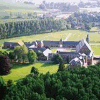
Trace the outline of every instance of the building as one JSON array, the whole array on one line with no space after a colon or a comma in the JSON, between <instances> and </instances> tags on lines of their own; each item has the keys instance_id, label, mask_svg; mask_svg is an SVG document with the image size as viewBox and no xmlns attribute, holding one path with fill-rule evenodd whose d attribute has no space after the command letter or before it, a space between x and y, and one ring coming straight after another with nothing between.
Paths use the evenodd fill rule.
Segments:
<instances>
[{"instance_id":1,"label":"building","mask_svg":"<svg viewBox=\"0 0 100 100\"><path fill-rule=\"evenodd\" d=\"M20 46L24 44L23 42L4 42L3 48L4 46L5 50L6 48L13 49L17 46Z\"/></svg>"},{"instance_id":2,"label":"building","mask_svg":"<svg viewBox=\"0 0 100 100\"><path fill-rule=\"evenodd\" d=\"M87 35L86 39L87 40L83 39L79 41L64 41L61 39L58 41L39 41L27 42L23 42L29 50L30 49L31 49L35 51L36 52L41 52L43 56L40 58L42 58L41 61L45 56L46 58L46 60L51 61L51 57L52 58L54 54L52 53L50 49L53 48L57 48L58 52L55 52L59 54L60 54L64 61L64 62L68 63L72 66L74 64L80 63L80 66L82 63L82 66L92 65L93 63L93 52L89 44L89 35ZM5 42L4 45L5 49L6 47L9 48L14 48L14 47L22 45L22 43L9 42Z\"/></svg>"}]
</instances>

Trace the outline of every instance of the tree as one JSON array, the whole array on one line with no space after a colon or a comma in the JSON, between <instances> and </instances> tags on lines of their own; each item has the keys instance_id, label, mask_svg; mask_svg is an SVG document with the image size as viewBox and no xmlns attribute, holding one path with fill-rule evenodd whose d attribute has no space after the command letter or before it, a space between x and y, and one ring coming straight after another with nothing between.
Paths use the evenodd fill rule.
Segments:
<instances>
[{"instance_id":1,"label":"tree","mask_svg":"<svg viewBox=\"0 0 100 100\"><path fill-rule=\"evenodd\" d=\"M28 48L24 45L21 46L23 53L22 51L22 56L23 64L26 60L27 61Z\"/></svg>"},{"instance_id":2,"label":"tree","mask_svg":"<svg viewBox=\"0 0 100 100\"><path fill-rule=\"evenodd\" d=\"M85 28L86 30L90 30L91 28L89 24L85 24Z\"/></svg>"},{"instance_id":3,"label":"tree","mask_svg":"<svg viewBox=\"0 0 100 100\"><path fill-rule=\"evenodd\" d=\"M29 64L30 63L35 63L37 59L37 55L36 54L33 50L29 50L28 55Z\"/></svg>"},{"instance_id":4,"label":"tree","mask_svg":"<svg viewBox=\"0 0 100 100\"><path fill-rule=\"evenodd\" d=\"M6 85L2 77L0 77L0 99L3 100L4 94L5 96L6 89Z\"/></svg>"},{"instance_id":5,"label":"tree","mask_svg":"<svg viewBox=\"0 0 100 100\"><path fill-rule=\"evenodd\" d=\"M18 59L18 62L22 62L22 59L24 64L26 60L27 62L27 57L28 51L27 47L24 45L20 46L15 47L14 52L14 53L16 57L15 57L17 61Z\"/></svg>"},{"instance_id":6,"label":"tree","mask_svg":"<svg viewBox=\"0 0 100 100\"><path fill-rule=\"evenodd\" d=\"M31 69L31 73L35 74L36 75L40 74L39 73L37 68L33 67Z\"/></svg>"},{"instance_id":7,"label":"tree","mask_svg":"<svg viewBox=\"0 0 100 100\"><path fill-rule=\"evenodd\" d=\"M66 68L65 67L64 63L60 63L59 66L59 67L58 71L62 71Z\"/></svg>"},{"instance_id":8,"label":"tree","mask_svg":"<svg viewBox=\"0 0 100 100\"><path fill-rule=\"evenodd\" d=\"M7 86L8 88L12 86L13 83L12 80L8 80L7 82Z\"/></svg>"},{"instance_id":9,"label":"tree","mask_svg":"<svg viewBox=\"0 0 100 100\"><path fill-rule=\"evenodd\" d=\"M22 60L22 56L23 52L21 47L20 46L16 46L18 47L15 47L14 51L16 58L15 56L15 60L18 60L19 64Z\"/></svg>"},{"instance_id":10,"label":"tree","mask_svg":"<svg viewBox=\"0 0 100 100\"><path fill-rule=\"evenodd\" d=\"M14 52L9 52L9 55L8 55L11 61L11 62L15 59L15 55Z\"/></svg>"},{"instance_id":11,"label":"tree","mask_svg":"<svg viewBox=\"0 0 100 100\"><path fill-rule=\"evenodd\" d=\"M58 64L63 62L63 61L62 57L58 54L54 54L52 59L50 59L54 62L52 63Z\"/></svg>"},{"instance_id":12,"label":"tree","mask_svg":"<svg viewBox=\"0 0 100 100\"><path fill-rule=\"evenodd\" d=\"M3 75L8 74L10 72L11 66L9 62L9 60L6 56L0 55L0 74Z\"/></svg>"}]
</instances>

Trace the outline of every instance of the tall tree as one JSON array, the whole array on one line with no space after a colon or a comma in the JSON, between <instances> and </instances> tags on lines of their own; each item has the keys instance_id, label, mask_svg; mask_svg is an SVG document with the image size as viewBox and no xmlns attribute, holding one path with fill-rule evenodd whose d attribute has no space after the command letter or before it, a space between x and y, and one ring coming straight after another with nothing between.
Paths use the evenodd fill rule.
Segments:
<instances>
[{"instance_id":1,"label":"tall tree","mask_svg":"<svg viewBox=\"0 0 100 100\"><path fill-rule=\"evenodd\" d=\"M11 66L9 60L6 56L0 55L0 73L1 75L6 74L8 74L10 72Z\"/></svg>"},{"instance_id":2,"label":"tall tree","mask_svg":"<svg viewBox=\"0 0 100 100\"><path fill-rule=\"evenodd\" d=\"M37 55L36 54L33 50L29 50L28 55L29 64L30 63L35 63L37 59Z\"/></svg>"}]
</instances>

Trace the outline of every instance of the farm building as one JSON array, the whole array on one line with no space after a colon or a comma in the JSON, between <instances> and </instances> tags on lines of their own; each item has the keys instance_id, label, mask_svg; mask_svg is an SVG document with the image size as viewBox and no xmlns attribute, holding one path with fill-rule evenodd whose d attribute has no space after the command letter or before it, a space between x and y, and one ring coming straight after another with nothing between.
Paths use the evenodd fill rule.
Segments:
<instances>
[{"instance_id":1,"label":"farm building","mask_svg":"<svg viewBox=\"0 0 100 100\"><path fill-rule=\"evenodd\" d=\"M28 49L32 49L36 52L40 52L44 55L40 58L42 58L41 61L45 56L46 58L46 60L50 61L53 55L53 54L50 49L53 48L55 48L59 51L55 53L59 53L62 57L65 63L66 62L71 64L71 62L76 62L74 61L78 62L74 59L76 58L80 59L78 60L81 61L83 66L92 65L93 63L93 53L89 44L89 36L88 34L86 40L83 39L79 41L64 41L61 39L58 41L41 41L25 42L23 40L23 43L7 42L4 43L4 47L7 48L13 48L17 46L22 46L20 45L25 44Z\"/></svg>"}]
</instances>

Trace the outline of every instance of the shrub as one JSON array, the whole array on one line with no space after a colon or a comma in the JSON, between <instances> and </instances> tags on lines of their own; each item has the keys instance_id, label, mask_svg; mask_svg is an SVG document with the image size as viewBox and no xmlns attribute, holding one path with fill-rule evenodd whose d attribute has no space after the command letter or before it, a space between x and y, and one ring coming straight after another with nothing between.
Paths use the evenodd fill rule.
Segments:
<instances>
[{"instance_id":1,"label":"shrub","mask_svg":"<svg viewBox=\"0 0 100 100\"><path fill-rule=\"evenodd\" d=\"M39 73L37 68L33 67L32 66L31 73L34 73L36 75L40 74Z\"/></svg>"}]
</instances>

